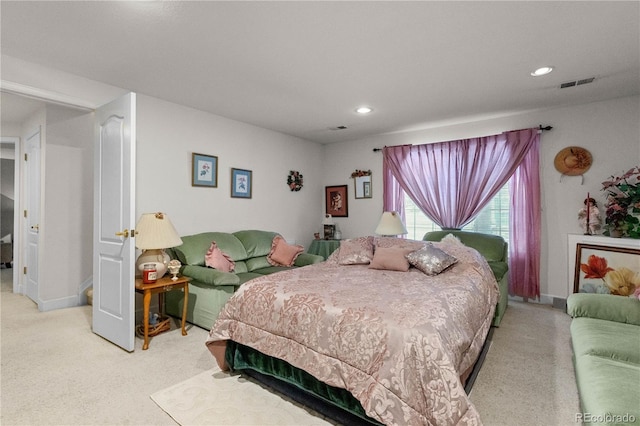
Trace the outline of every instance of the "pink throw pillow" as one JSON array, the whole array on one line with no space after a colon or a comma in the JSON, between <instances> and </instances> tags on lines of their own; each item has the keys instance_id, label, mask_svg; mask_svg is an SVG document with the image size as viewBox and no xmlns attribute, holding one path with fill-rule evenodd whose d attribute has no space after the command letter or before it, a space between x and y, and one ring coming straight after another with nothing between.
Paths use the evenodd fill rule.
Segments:
<instances>
[{"instance_id":1,"label":"pink throw pillow","mask_svg":"<svg viewBox=\"0 0 640 426\"><path fill-rule=\"evenodd\" d=\"M298 255L304 251L304 247L299 245L294 245L288 244L282 236L278 235L273 238L271 251L267 257L267 261L274 266L286 266L288 267L293 266L294 262Z\"/></svg>"},{"instance_id":2,"label":"pink throw pillow","mask_svg":"<svg viewBox=\"0 0 640 426\"><path fill-rule=\"evenodd\" d=\"M210 247L205 256L205 262L206 266L225 272L233 272L235 268L235 262L226 253L222 252L215 241L213 241Z\"/></svg>"},{"instance_id":3,"label":"pink throw pillow","mask_svg":"<svg viewBox=\"0 0 640 426\"><path fill-rule=\"evenodd\" d=\"M389 270L405 272L409 270L410 265L405 256L412 252L414 250L407 248L389 248L379 247L375 249L373 260L372 260L368 268L375 269Z\"/></svg>"}]
</instances>

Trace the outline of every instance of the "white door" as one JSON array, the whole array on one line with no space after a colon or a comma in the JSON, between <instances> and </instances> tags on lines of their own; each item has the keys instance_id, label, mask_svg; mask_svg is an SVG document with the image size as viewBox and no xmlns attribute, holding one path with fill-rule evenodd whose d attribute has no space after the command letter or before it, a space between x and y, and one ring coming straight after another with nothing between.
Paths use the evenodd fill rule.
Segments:
<instances>
[{"instance_id":1,"label":"white door","mask_svg":"<svg viewBox=\"0 0 640 426\"><path fill-rule=\"evenodd\" d=\"M130 93L96 110L96 135L94 159L94 248L93 275L93 332L129 351L134 351L135 304L134 285L135 246L133 237L135 218L135 150L136 128L136 93Z\"/></svg>"},{"instance_id":2,"label":"white door","mask_svg":"<svg viewBox=\"0 0 640 426\"><path fill-rule=\"evenodd\" d=\"M25 154L25 189L26 193L25 230L26 237L25 256L25 263L26 295L35 302L39 304L39 243L40 221L40 195L41 183L40 179L41 175L40 153L41 143L41 131L39 127L38 130L26 139Z\"/></svg>"}]
</instances>

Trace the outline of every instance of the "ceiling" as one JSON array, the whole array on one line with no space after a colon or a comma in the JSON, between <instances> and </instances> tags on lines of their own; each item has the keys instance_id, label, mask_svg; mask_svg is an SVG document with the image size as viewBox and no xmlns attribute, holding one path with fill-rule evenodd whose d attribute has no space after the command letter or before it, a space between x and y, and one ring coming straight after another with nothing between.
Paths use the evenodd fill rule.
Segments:
<instances>
[{"instance_id":1,"label":"ceiling","mask_svg":"<svg viewBox=\"0 0 640 426\"><path fill-rule=\"evenodd\" d=\"M418 129L511 114L535 109L569 105L640 94L640 2L576 2L532 1L528 2L326 1L261 2L177 1L108 2L4 1L0 3L2 54L51 67L108 84L316 142L331 143L360 139L377 134ZM545 77L531 77L530 72L542 65L553 65L554 71ZM562 89L561 83L594 77L593 83ZM15 106L3 95L3 122ZM364 104L375 110L361 117L354 110Z\"/></svg>"}]
</instances>

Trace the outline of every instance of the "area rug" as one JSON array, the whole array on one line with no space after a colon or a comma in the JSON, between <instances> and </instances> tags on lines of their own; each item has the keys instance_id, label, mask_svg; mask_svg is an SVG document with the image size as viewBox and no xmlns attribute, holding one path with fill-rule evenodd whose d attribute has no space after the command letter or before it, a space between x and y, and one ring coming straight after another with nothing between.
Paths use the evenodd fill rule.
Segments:
<instances>
[{"instance_id":1,"label":"area rug","mask_svg":"<svg viewBox=\"0 0 640 426\"><path fill-rule=\"evenodd\" d=\"M222 372L216 367L187 380L152 394L151 399L181 426L198 425L302 425L328 426L333 424L316 414L313 414L300 405L265 388L258 383L244 376Z\"/></svg>"}]
</instances>

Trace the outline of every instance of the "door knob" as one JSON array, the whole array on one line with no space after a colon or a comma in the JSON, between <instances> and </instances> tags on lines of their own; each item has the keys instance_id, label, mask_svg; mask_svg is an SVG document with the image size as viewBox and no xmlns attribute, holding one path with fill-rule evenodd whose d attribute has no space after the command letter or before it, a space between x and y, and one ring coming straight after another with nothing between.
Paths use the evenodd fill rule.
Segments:
<instances>
[{"instance_id":1,"label":"door knob","mask_svg":"<svg viewBox=\"0 0 640 426\"><path fill-rule=\"evenodd\" d=\"M126 229L122 232L116 232L115 235L118 236L124 236L122 237L127 238L129 235L129 231L130 230Z\"/></svg>"}]
</instances>

